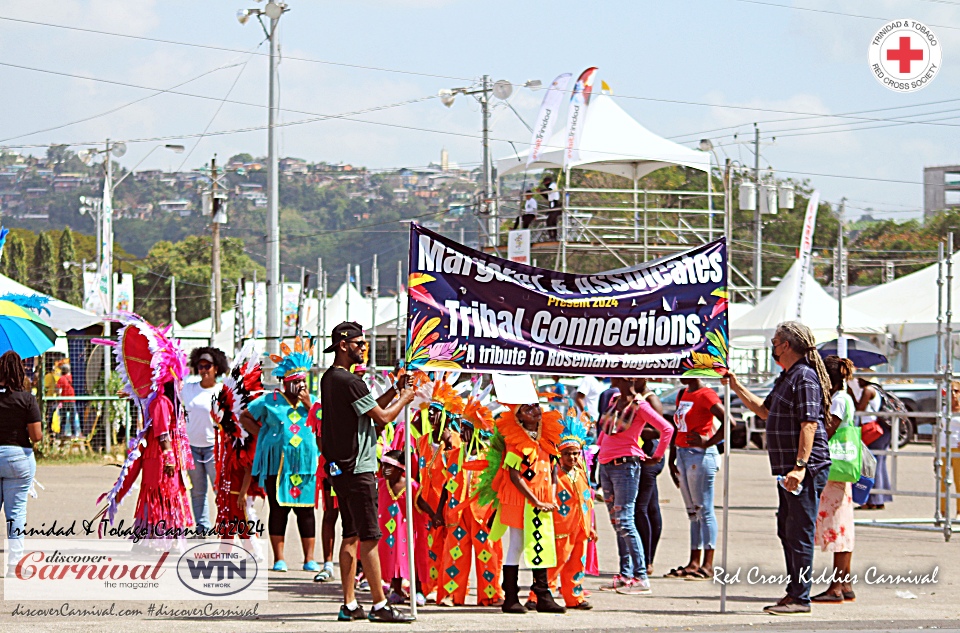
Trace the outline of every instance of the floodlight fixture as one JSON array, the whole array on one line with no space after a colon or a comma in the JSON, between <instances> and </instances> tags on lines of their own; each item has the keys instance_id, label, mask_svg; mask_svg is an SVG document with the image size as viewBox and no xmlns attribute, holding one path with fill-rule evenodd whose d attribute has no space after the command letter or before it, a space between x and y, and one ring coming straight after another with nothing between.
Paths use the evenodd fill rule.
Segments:
<instances>
[{"instance_id":1,"label":"floodlight fixture","mask_svg":"<svg viewBox=\"0 0 960 633\"><path fill-rule=\"evenodd\" d=\"M448 108L452 106L455 100L455 96L456 94L453 90L444 88L438 91L438 96L442 104Z\"/></svg>"},{"instance_id":2,"label":"floodlight fixture","mask_svg":"<svg viewBox=\"0 0 960 633\"><path fill-rule=\"evenodd\" d=\"M493 85L492 92L497 99L504 100L508 99L512 95L513 89L513 84L505 80L498 80Z\"/></svg>"},{"instance_id":3,"label":"floodlight fixture","mask_svg":"<svg viewBox=\"0 0 960 633\"><path fill-rule=\"evenodd\" d=\"M263 10L263 14L272 20L276 20L280 18L285 9L285 5L281 3L279 4L272 1L268 2Z\"/></svg>"}]
</instances>

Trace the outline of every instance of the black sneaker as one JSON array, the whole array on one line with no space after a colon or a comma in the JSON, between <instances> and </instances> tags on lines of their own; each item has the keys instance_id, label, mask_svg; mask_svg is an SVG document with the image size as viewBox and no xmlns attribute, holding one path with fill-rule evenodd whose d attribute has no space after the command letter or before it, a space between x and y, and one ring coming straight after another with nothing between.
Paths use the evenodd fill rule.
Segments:
<instances>
[{"instance_id":1,"label":"black sneaker","mask_svg":"<svg viewBox=\"0 0 960 633\"><path fill-rule=\"evenodd\" d=\"M379 609L373 609L369 614L368 619L373 622L400 623L412 623L415 619L410 615L402 612L392 605L388 604Z\"/></svg>"},{"instance_id":2,"label":"black sneaker","mask_svg":"<svg viewBox=\"0 0 960 633\"><path fill-rule=\"evenodd\" d=\"M358 605L355 609L351 610L345 605L341 605L338 617L338 621L345 622L359 620L361 620L367 617L362 605Z\"/></svg>"}]
</instances>

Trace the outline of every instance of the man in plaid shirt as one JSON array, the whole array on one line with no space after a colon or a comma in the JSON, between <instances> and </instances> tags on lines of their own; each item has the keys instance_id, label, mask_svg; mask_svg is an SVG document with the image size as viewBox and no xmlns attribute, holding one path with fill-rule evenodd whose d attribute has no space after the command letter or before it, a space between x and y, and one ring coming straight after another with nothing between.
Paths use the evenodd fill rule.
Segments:
<instances>
[{"instance_id":1,"label":"man in plaid shirt","mask_svg":"<svg viewBox=\"0 0 960 633\"><path fill-rule=\"evenodd\" d=\"M824 417L829 408L830 381L816 348L812 332L799 322L784 322L779 325L771 342L773 358L783 369L770 394L763 400L742 386L733 374L729 374L729 384L749 409L766 422L766 434L771 473L784 479L779 487L778 533L784 552L790 580L785 597L776 604L765 608L766 612L777 615L810 615L810 593L814 548L815 526L821 492L826 485L830 463Z\"/></svg>"}]
</instances>

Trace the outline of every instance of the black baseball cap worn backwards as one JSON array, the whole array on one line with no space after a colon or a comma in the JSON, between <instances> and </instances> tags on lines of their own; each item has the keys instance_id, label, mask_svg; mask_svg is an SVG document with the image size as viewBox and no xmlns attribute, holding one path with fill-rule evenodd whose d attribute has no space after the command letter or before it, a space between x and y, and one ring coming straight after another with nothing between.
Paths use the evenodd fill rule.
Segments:
<instances>
[{"instance_id":1,"label":"black baseball cap worn backwards","mask_svg":"<svg viewBox=\"0 0 960 633\"><path fill-rule=\"evenodd\" d=\"M324 351L324 353L333 353L341 341L348 341L354 338L363 337L363 328L359 323L353 322L342 322L333 328L331 332L331 343Z\"/></svg>"}]
</instances>

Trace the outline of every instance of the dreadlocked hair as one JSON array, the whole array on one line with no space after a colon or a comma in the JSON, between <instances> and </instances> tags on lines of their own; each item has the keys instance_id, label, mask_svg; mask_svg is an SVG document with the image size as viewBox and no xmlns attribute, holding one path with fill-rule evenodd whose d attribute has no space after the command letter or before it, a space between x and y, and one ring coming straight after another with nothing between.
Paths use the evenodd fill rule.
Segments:
<instances>
[{"instance_id":1,"label":"dreadlocked hair","mask_svg":"<svg viewBox=\"0 0 960 633\"><path fill-rule=\"evenodd\" d=\"M824 365L833 387L832 391L842 389L844 382L852 377L854 372L854 363L849 359L841 358L835 355L824 358Z\"/></svg>"},{"instance_id":2,"label":"dreadlocked hair","mask_svg":"<svg viewBox=\"0 0 960 633\"><path fill-rule=\"evenodd\" d=\"M26 376L22 364L22 360L18 353L10 349L0 357L0 384L5 385L10 391L26 391Z\"/></svg>"},{"instance_id":3,"label":"dreadlocked hair","mask_svg":"<svg viewBox=\"0 0 960 633\"><path fill-rule=\"evenodd\" d=\"M783 341L787 342L791 349L800 354L815 370L821 383L823 412L826 416L830 409L831 380L821 357L817 350L814 335L808 326L796 321L787 321L779 324L776 329L776 337Z\"/></svg>"}]
</instances>

